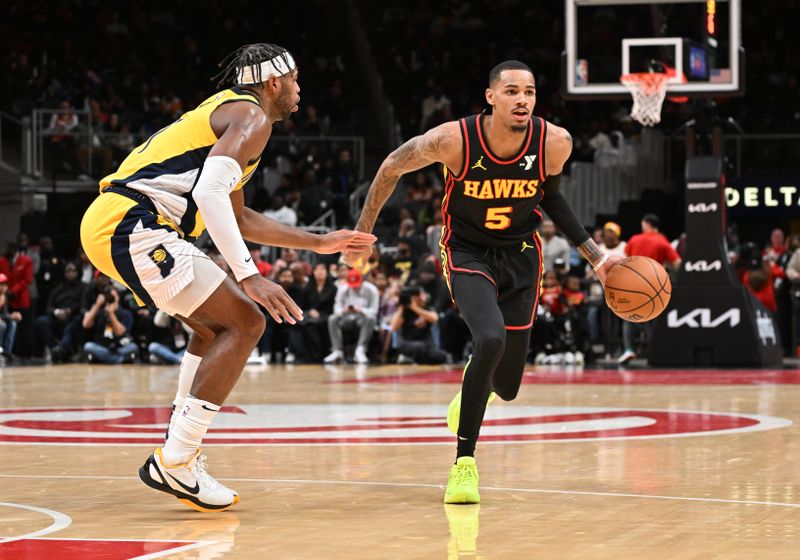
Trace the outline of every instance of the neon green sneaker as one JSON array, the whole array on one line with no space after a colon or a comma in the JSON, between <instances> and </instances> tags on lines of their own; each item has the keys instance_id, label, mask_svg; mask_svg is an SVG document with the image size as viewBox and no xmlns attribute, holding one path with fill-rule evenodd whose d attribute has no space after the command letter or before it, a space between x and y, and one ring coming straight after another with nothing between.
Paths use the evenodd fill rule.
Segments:
<instances>
[{"instance_id":1,"label":"neon green sneaker","mask_svg":"<svg viewBox=\"0 0 800 560\"><path fill-rule=\"evenodd\" d=\"M477 466L474 457L464 456L457 459L456 464L452 466L444 498L444 503L453 504L475 504L480 503L480 498L478 490L478 484L479 478Z\"/></svg>"},{"instance_id":2,"label":"neon green sneaker","mask_svg":"<svg viewBox=\"0 0 800 560\"><path fill-rule=\"evenodd\" d=\"M460 419L460 413L462 392L460 390L451 401L448 407L447 416L447 424L450 432L457 435ZM496 398L496 394L491 391L487 401L487 406Z\"/></svg>"}]
</instances>

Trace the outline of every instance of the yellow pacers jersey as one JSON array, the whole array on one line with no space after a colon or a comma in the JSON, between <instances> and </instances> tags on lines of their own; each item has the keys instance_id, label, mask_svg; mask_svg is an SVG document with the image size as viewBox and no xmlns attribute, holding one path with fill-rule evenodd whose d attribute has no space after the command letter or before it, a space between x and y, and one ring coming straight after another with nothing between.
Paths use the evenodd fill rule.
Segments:
<instances>
[{"instance_id":1,"label":"yellow pacers jersey","mask_svg":"<svg viewBox=\"0 0 800 560\"><path fill-rule=\"evenodd\" d=\"M256 96L247 90L235 87L220 92L206 100L195 109L184 114L177 121L155 133L127 156L117 171L101 180L100 190L112 185L128 187L144 194L152 200L159 214L185 237L199 237L205 227L191 193L207 156L218 139L210 126L210 116L216 108L225 103L242 101L258 104ZM242 188L257 168L260 158L248 163L241 180L235 190Z\"/></svg>"}]
</instances>

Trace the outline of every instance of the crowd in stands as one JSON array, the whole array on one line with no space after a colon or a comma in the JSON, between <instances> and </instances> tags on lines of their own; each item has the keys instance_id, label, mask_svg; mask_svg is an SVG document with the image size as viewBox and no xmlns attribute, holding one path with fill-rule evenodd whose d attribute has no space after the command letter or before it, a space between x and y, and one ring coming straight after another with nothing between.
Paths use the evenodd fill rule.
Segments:
<instances>
[{"instance_id":1,"label":"crowd in stands","mask_svg":"<svg viewBox=\"0 0 800 560\"><path fill-rule=\"evenodd\" d=\"M57 109L46 123L46 152L53 176L96 179L112 169L138 143L217 91L209 70L243 42L267 40L290 47L301 68L302 105L299 113L277 130L261 162L271 173L257 172L246 191L247 204L286 225L305 225L333 209L339 227L354 223L347 200L361 178L356 154L348 143L302 141L299 137L362 134L347 62L322 17L303 17L308 13L323 14L332 8L323 0L307 3L270 5L269 18L257 17L245 0L201 7L184 0L165 5L149 1L123 4L84 0L66 0L49 6L13 0L0 20L1 69L6 79L0 91L0 109L22 118L36 108ZM261 274L281 283L305 312L305 320L296 327L269 322L253 361L336 362L341 360L437 363L462 361L470 352L469 332L450 299L437 255L441 218L441 174L429 168L405 177L375 228L381 242L362 272L294 251L251 248ZM563 99L560 79L564 24L562 3L481 0L467 3L384 2L358 4L377 65L405 139L448 120L481 111L488 69L506 57L529 61L537 74L537 115L571 130L575 141L573 160L591 161L596 151L613 145L613 129L631 138L639 129L627 118L630 102L570 102ZM191 334L169 315L139 308L130 292L94 270L83 254L66 256L45 236L30 241L23 233L0 256L0 345L3 355L54 361L177 362ZM530 360L540 363L580 363L607 354L624 362L642 354L643 333L626 328L606 309L600 284L550 221L542 224L545 272ZM798 63L788 45L799 41L784 21L765 28L753 16L742 22L752 58L747 69L747 101L729 100L722 109L735 116L745 131L796 130L800 116L792 102L798 97ZM800 239L776 230L767 248L738 241L733 230L728 243L741 280L789 328L791 284L800 281ZM624 256L630 234L611 221L593 232L606 251ZM675 267L682 249L678 239L660 260ZM770 8L764 3L749 7L766 17ZM770 47L777 37L787 47L779 52ZM226 263L210 248L210 254L223 269ZM90 135L86 125L89 114L93 125ZM657 227L642 234L658 235Z\"/></svg>"},{"instance_id":2,"label":"crowd in stands","mask_svg":"<svg viewBox=\"0 0 800 560\"><path fill-rule=\"evenodd\" d=\"M113 4L91 1L70 0L45 8L36 3L13 1L5 10L0 25L4 87L0 89L0 108L17 117L29 116L33 109L57 109L44 123L44 173L46 178L96 180L113 171L133 147L195 106L219 89L212 75L220 61L247 40L273 42L290 47L302 71L302 107L291 120L277 124L273 140L256 175L251 179L253 203L258 210L281 209L283 201L297 213L297 223L307 224L333 208L340 224L349 221L347 200L359 177L352 145L346 143L302 141L304 137L353 135L357 128L351 91L346 90L346 67L341 53L325 39L328 33L323 18L303 18L302 9L324 11L323 1L304 8L289 4L269 6L269 18L254 17L250 4L241 0L201 7L184 0L165 5L152 2ZM301 26L292 24L299 18L304 22ZM141 37L159 37L155 42Z\"/></svg>"},{"instance_id":3,"label":"crowd in stands","mask_svg":"<svg viewBox=\"0 0 800 560\"><path fill-rule=\"evenodd\" d=\"M444 364L464 361L472 349L468 330L451 300L436 255L427 247L421 234L415 240L402 236L396 248L382 253L377 248L363 269L352 269L339 262L285 248L275 259L267 259L259 246L251 246L251 253L261 274L281 284L304 311L305 319L297 325L278 324L268 318L267 328L251 359L252 363L386 363ZM46 236L32 244L24 232L0 255L0 344L3 361L18 359L23 363L82 361L108 363L178 363L192 333L180 322L159 311L139 307L132 293L93 268L82 252L74 261L63 258ZM599 280L547 220L542 225L545 269L529 359L534 363L576 365L611 357L623 364L642 354L647 341L647 331L617 318L606 308ZM777 228L763 248L753 243L738 243L734 231L729 240L732 264L743 284L768 308L778 315L787 354L791 352L792 316L800 280L800 235L787 236ZM682 244L679 238L671 242L658 231L658 217L649 213L642 218L642 231L623 241L620 226L612 221L592 232L596 241L610 254L651 256L673 270L680 268ZM227 265L212 246L206 246L211 258L227 272ZM406 220L406 232L413 225Z\"/></svg>"}]
</instances>

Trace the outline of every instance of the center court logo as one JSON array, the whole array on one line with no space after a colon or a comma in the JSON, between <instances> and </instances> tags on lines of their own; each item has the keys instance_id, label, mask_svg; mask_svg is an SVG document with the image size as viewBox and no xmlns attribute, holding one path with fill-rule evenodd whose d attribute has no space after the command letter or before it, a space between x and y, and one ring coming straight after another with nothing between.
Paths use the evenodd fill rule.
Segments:
<instances>
[{"instance_id":1,"label":"center court logo","mask_svg":"<svg viewBox=\"0 0 800 560\"><path fill-rule=\"evenodd\" d=\"M399 405L296 404L292 405L247 405L223 407L204 440L204 445L364 445L387 444L452 444L454 436L447 431L444 405ZM481 434L481 443L505 443L702 436L776 429L791 425L791 420L775 417L717 412L588 407L547 407L496 405L488 408ZM159 445L171 411L165 407L74 407L70 408L37 408L0 410L0 444L57 445L72 444L95 445Z\"/></svg>"}]
</instances>

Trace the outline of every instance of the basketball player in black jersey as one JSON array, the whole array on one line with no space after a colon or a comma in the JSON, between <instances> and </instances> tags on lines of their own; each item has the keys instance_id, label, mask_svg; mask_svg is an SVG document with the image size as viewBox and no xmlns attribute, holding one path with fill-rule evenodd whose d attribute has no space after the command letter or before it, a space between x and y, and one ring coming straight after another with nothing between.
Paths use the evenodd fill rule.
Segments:
<instances>
[{"instance_id":1,"label":"basketball player in black jersey","mask_svg":"<svg viewBox=\"0 0 800 560\"><path fill-rule=\"evenodd\" d=\"M464 370L462 390L452 401L448 411L448 425L458 436L457 459L451 471L444 499L445 503L479 503L478 474L474 453L487 402L496 394L505 400L514 400L519 390L536 313L542 272L542 249L537 230L541 221L540 206L593 266L602 282L618 258L604 255L581 224L559 189L561 171L573 148L570 133L533 115L537 91L532 70L522 62L510 60L497 65L490 73L486 99L493 111L446 123L404 143L384 160L372 183L356 229L371 233L380 211L402 175L437 162L444 165L443 229L440 244L444 274L453 297L473 336L473 353ZM345 253L345 260L352 265L369 254L369 250Z\"/></svg>"}]
</instances>

